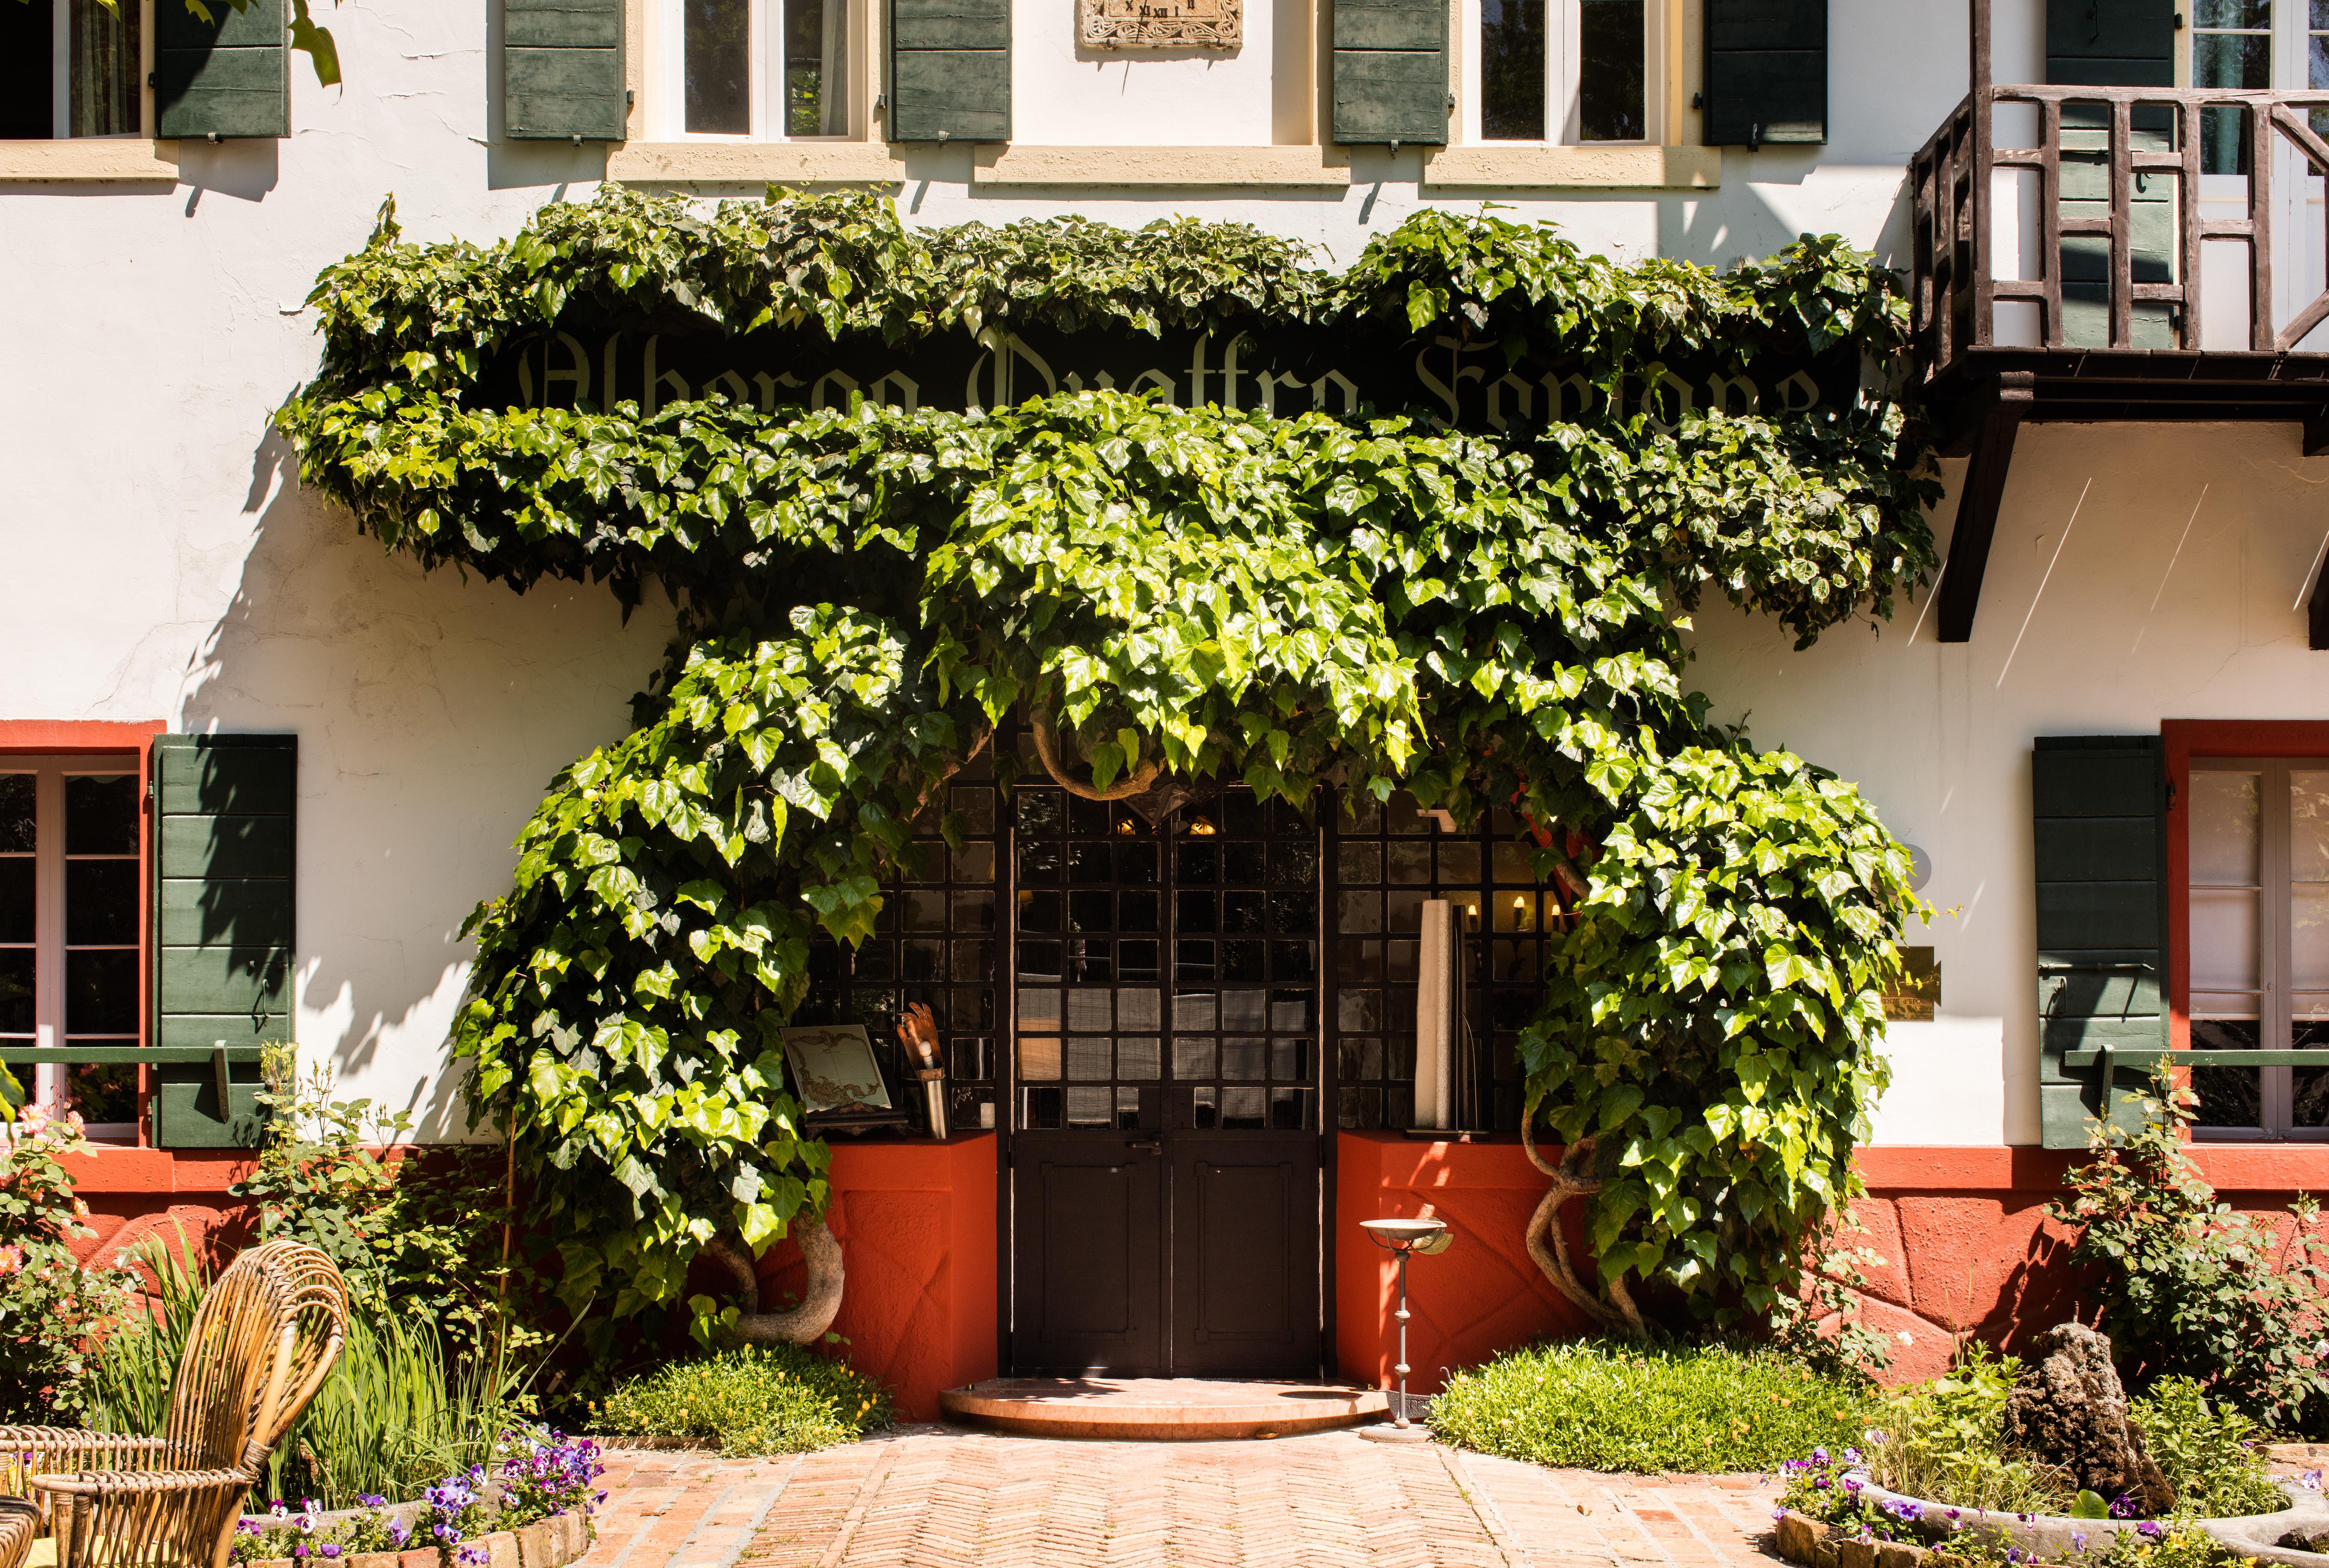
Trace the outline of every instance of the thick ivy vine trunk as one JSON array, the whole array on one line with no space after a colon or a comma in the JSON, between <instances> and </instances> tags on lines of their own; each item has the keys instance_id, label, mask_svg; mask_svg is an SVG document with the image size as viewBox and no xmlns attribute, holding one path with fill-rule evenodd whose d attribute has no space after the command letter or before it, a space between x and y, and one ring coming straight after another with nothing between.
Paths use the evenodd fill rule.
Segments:
<instances>
[{"instance_id":1,"label":"thick ivy vine trunk","mask_svg":"<svg viewBox=\"0 0 2329 1568\"><path fill-rule=\"evenodd\" d=\"M1648 1328L1625 1285L1622 1273L1605 1273L1600 1282L1608 1297L1604 1301L1580 1276L1572 1259L1562 1223L1562 1211L1572 1199L1596 1196L1603 1184L1591 1174L1598 1140L1588 1135L1567 1146L1558 1165L1548 1163L1535 1148L1533 1107L1522 1122L1522 1144L1530 1161L1553 1182L1524 1226L1523 1238L1527 1253L1551 1284L1598 1327L1637 1339L1648 1338Z\"/></svg>"},{"instance_id":2,"label":"thick ivy vine trunk","mask_svg":"<svg viewBox=\"0 0 2329 1568\"><path fill-rule=\"evenodd\" d=\"M791 1228L807 1272L799 1303L787 1312L762 1311L762 1291L755 1259L738 1236L721 1234L704 1244L703 1252L731 1272L738 1286L739 1313L730 1331L744 1343L812 1345L832 1328L843 1299L845 1272L842 1246L821 1216L806 1216Z\"/></svg>"}]
</instances>

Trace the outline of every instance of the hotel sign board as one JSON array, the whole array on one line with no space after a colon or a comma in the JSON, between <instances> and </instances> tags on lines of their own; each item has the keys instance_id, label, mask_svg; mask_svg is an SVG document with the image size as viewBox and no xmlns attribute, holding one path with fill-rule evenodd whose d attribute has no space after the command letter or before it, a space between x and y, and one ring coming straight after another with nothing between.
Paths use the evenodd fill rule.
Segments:
<instances>
[{"instance_id":1,"label":"hotel sign board","mask_svg":"<svg viewBox=\"0 0 2329 1568\"><path fill-rule=\"evenodd\" d=\"M1283 325L1167 331L1159 338L1117 328L1069 333L1040 326L939 333L892 346L868 333L835 343L815 331L773 328L738 336L699 326L573 323L537 337L495 362L479 390L479 402L518 408L635 402L649 415L674 402L717 397L761 409L846 408L853 397L897 408L967 410L1012 406L1031 397L1098 389L1155 396L1183 408L1211 404L1282 418L1309 412L1415 415L1438 427L1501 433L1610 416L1607 398L1577 364L1508 357L1503 346L1432 329L1420 333ZM1796 364L1674 362L1627 379L1620 413L1670 426L1688 408L1784 415L1852 406L1861 384L1860 361L1846 349Z\"/></svg>"}]
</instances>

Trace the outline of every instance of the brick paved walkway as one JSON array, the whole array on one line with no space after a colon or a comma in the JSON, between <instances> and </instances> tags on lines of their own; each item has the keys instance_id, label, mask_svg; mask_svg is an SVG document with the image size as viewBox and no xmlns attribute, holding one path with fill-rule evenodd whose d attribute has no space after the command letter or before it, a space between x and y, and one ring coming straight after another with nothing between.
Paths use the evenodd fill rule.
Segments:
<instances>
[{"instance_id":1,"label":"brick paved walkway","mask_svg":"<svg viewBox=\"0 0 2329 1568\"><path fill-rule=\"evenodd\" d=\"M812 1455L758 1461L701 1453L610 1451L599 1539L580 1568L1046 1568L1283 1564L1321 1568L1768 1568L1763 1545L1777 1485L1762 1477L1636 1477L1551 1469L1430 1446L1382 1446L1342 1432L1264 1441L1154 1444L1042 1440L920 1426Z\"/></svg>"}]
</instances>

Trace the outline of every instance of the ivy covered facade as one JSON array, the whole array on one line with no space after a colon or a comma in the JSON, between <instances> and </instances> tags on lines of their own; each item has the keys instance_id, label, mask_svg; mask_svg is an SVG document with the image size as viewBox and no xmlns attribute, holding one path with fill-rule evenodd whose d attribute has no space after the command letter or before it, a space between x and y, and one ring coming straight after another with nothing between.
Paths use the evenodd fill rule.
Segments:
<instances>
[{"instance_id":1,"label":"ivy covered facade","mask_svg":"<svg viewBox=\"0 0 2329 1568\"><path fill-rule=\"evenodd\" d=\"M924 1411L938 1391L996 1369L1376 1376L1389 1353L1382 1278L1356 1221L1432 1206L1460 1229L1418 1366L1437 1368L1555 1328L1818 1327L1805 1267L1864 1271L1862 1316L1909 1368L1960 1320L2007 1325L2041 1297L2049 1152L2101 1105L2101 1049L2313 1045L2311 790L2329 771L2305 618L2320 543L2300 423L2032 418L1966 549L1969 453L1997 451L1996 406L1931 385L1934 268L1909 155L1966 90L1961 34L1838 6L1816 36L1824 97L1761 109L1697 3L1646 8L1647 87L1520 138L1462 72L1475 13L1452 9L1447 146L1335 118L1331 38L1297 85L1278 16L1217 56L1052 60L1039 6L1003 8L1013 71L1004 134L882 135L927 60L865 7L833 134L688 131L656 8L635 0L613 79L577 44L564 104L485 92L483 23L420 7L455 44L423 59L349 16L336 99L291 68L288 136L173 141L171 201L133 169L64 200L0 168L0 201L35 239L8 263L36 295L13 426L28 488L8 549L33 584L0 719L7 883L32 914L0 930L0 1053L107 1129L120 1235L222 1193L269 1048L288 1042L444 1139L514 1137L543 1243L599 1332L800 1333L831 1244L849 1280L820 1310ZM2230 1191L2308 1184L2324 1067L2203 1066ZM810 1115L781 1030L863 1026L895 1114L855 1131ZM929 1009L950 1136L935 1141L900 1022Z\"/></svg>"}]
</instances>

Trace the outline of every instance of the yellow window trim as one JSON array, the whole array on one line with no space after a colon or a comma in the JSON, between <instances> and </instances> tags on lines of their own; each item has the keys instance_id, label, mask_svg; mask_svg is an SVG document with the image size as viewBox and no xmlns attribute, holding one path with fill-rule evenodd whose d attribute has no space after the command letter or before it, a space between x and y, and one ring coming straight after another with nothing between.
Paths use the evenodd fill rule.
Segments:
<instances>
[{"instance_id":1,"label":"yellow window trim","mask_svg":"<svg viewBox=\"0 0 2329 1568\"><path fill-rule=\"evenodd\" d=\"M814 142L633 142L615 145L608 149L606 178L619 183L665 184L696 183L848 183L903 182L907 168L896 150L885 144L834 140Z\"/></svg>"},{"instance_id":2,"label":"yellow window trim","mask_svg":"<svg viewBox=\"0 0 2329 1568\"><path fill-rule=\"evenodd\" d=\"M175 184L178 177L178 142L126 136L0 141L0 182L137 183Z\"/></svg>"},{"instance_id":3,"label":"yellow window trim","mask_svg":"<svg viewBox=\"0 0 2329 1568\"><path fill-rule=\"evenodd\" d=\"M1426 156L1423 183L1426 187L1648 189L1713 189L1721 186L1723 157L1720 148L1635 145L1569 146L1501 144L1469 144L1433 149Z\"/></svg>"}]
</instances>

